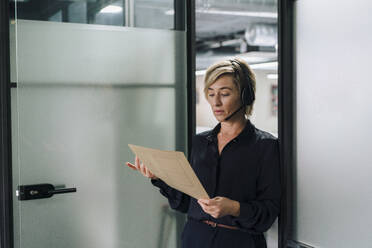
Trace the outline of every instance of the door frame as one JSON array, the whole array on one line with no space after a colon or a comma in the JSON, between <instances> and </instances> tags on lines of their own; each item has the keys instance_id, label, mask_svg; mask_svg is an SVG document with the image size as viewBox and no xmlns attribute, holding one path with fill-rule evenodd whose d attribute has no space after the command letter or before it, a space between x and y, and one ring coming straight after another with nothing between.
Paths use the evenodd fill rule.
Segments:
<instances>
[{"instance_id":1,"label":"door frame","mask_svg":"<svg viewBox=\"0 0 372 248\"><path fill-rule=\"evenodd\" d=\"M295 209L294 208L294 177L296 161L296 93L295 80L296 76L295 49L295 28L294 17L295 11L294 4L296 0L278 0L278 70L279 74L278 81L278 129L280 156L281 172L281 190L282 194L281 201L278 232L279 242L279 248L284 248L289 247L292 236L293 238Z\"/></svg>"},{"instance_id":2,"label":"door frame","mask_svg":"<svg viewBox=\"0 0 372 248\"><path fill-rule=\"evenodd\" d=\"M12 84L10 80L10 54L9 31L9 1L0 1L0 55L0 92L0 157L1 161L0 166L0 247L9 248L13 248L14 244L13 225L13 194L14 190L12 186L12 165L11 120L11 92ZM187 122L188 138L188 153L190 153L192 145L192 138L195 133L196 114L195 97L195 48L194 44L195 36L195 2L192 0L185 3L181 0L174 0L175 12L180 13L179 15L175 14L175 30L186 30L187 68L187 94L188 98L187 107L188 118Z\"/></svg>"},{"instance_id":3,"label":"door frame","mask_svg":"<svg viewBox=\"0 0 372 248\"><path fill-rule=\"evenodd\" d=\"M279 93L278 102L279 109L278 116L278 127L279 135L282 191L281 212L279 219L279 248L286 248L292 236L294 227L293 220L294 210L293 206L294 196L294 188L293 177L295 162L295 134L296 130L295 119L295 108L296 104L295 91L295 65L294 16L294 0L282 0L278 2L278 61L279 68L278 95ZM10 86L9 25L9 1L0 1L0 55L0 99L0 157L1 161L0 168L0 246L6 248L12 248L14 243L13 238L13 205L11 131L10 92L11 84ZM195 91L195 0L186 1L186 15L187 55L187 87L188 101L187 105L188 113L188 151L191 151L192 141L192 137L195 133L196 114Z\"/></svg>"},{"instance_id":4,"label":"door frame","mask_svg":"<svg viewBox=\"0 0 372 248\"><path fill-rule=\"evenodd\" d=\"M9 51L10 53L9 40L9 1L0 1L0 82L0 143L1 141L0 154L1 163L0 166L0 247L8 248L9 247L13 247L13 228L12 185L12 169L11 130L10 93L10 58Z\"/></svg>"}]
</instances>

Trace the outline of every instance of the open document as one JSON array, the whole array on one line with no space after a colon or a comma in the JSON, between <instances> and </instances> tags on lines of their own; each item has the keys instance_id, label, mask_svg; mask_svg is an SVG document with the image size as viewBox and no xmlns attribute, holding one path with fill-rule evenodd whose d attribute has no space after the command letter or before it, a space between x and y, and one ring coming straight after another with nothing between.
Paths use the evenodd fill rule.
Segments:
<instances>
[{"instance_id":1,"label":"open document","mask_svg":"<svg viewBox=\"0 0 372 248\"><path fill-rule=\"evenodd\" d=\"M197 199L203 198L206 199L210 199L207 193L192 169L184 154L184 153L176 151L166 151L148 148L129 144L130 149L135 153L144 164L151 172L170 186Z\"/></svg>"}]
</instances>

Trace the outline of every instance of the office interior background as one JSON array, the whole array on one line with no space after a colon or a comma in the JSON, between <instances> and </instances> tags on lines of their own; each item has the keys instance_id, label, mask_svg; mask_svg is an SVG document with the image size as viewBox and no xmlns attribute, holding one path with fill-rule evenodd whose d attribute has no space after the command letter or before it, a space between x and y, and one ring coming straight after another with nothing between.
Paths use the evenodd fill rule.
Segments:
<instances>
[{"instance_id":1,"label":"office interior background","mask_svg":"<svg viewBox=\"0 0 372 248\"><path fill-rule=\"evenodd\" d=\"M280 228L287 228L277 222L266 234L268 247L322 247L328 248L371 247L372 237L370 230L372 196L370 178L370 139L371 113L369 62L371 53L372 36L369 31L372 21L369 11L372 7L370 1L272 0L193 0L195 33L194 40L195 55L188 51L189 16L187 12L188 2L180 0L73 0L11 0L0 3L9 9L9 53L11 136L12 221L11 230L12 242L6 241L3 235L0 241L16 248L65 247L140 247L178 247L185 216L170 209L167 202L147 180L124 167L124 161L133 161L133 155L126 144L131 143L156 148L189 152L189 139L194 129L196 133L212 128L217 124L204 98L203 89L203 76L207 67L215 62L236 56L243 58L253 69L257 78L257 95L252 120L257 127L278 136L284 144L286 136L279 137L281 132L279 115L284 110L279 108L281 101L289 103L285 110L294 113L293 128L293 164L282 164L283 168L291 167L293 199L289 205L292 217L285 246L280 243ZM78 192L58 195L45 199L21 201L15 193L19 185L30 185L48 182L58 188L76 188ZM287 27L286 19L291 21L293 43L286 44L280 38L280 28ZM293 93L285 94L291 99L279 99L280 88L290 83L293 75ZM195 56L195 84L190 94L190 56ZM195 96L195 126L190 127L190 96ZM286 65L285 55L293 60L293 67ZM283 54L284 47L294 53Z\"/></svg>"}]
</instances>

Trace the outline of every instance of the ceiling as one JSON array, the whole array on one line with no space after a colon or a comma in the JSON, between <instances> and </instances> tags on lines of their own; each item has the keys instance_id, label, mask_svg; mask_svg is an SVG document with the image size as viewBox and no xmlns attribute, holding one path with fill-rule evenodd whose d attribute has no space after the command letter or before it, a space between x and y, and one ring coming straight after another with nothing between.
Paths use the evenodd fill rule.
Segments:
<instances>
[{"instance_id":1,"label":"ceiling","mask_svg":"<svg viewBox=\"0 0 372 248\"><path fill-rule=\"evenodd\" d=\"M196 66L197 70L203 70L216 61L236 56L242 57L250 64L254 64L268 62L277 61L277 34L276 30L277 22L277 0L196 0L196 25ZM268 45L258 42L256 45L248 44L247 39L252 32L247 32L253 29L258 30L263 38L275 40L275 44ZM257 29L257 27L263 28L267 27L274 32L269 33Z\"/></svg>"}]
</instances>

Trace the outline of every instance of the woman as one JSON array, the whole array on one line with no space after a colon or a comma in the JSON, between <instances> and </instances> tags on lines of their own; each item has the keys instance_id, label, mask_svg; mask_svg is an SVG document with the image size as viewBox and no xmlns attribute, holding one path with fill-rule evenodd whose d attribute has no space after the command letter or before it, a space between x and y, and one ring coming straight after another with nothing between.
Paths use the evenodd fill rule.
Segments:
<instances>
[{"instance_id":1,"label":"woman","mask_svg":"<svg viewBox=\"0 0 372 248\"><path fill-rule=\"evenodd\" d=\"M251 115L255 98L255 77L248 65L241 59L236 58L215 64L208 68L205 77L205 95L219 124L212 130L196 135L193 140L190 161L192 167L211 199L195 199L172 188L153 174L136 158L135 165L128 163L126 164L134 170L138 170L152 182L168 200L173 209L187 213L188 219L182 234L182 244L184 248L232 247L261 248L266 247L266 242L263 233L269 229L278 215L280 204L279 155L277 139L268 133L257 129L247 117Z\"/></svg>"}]
</instances>

